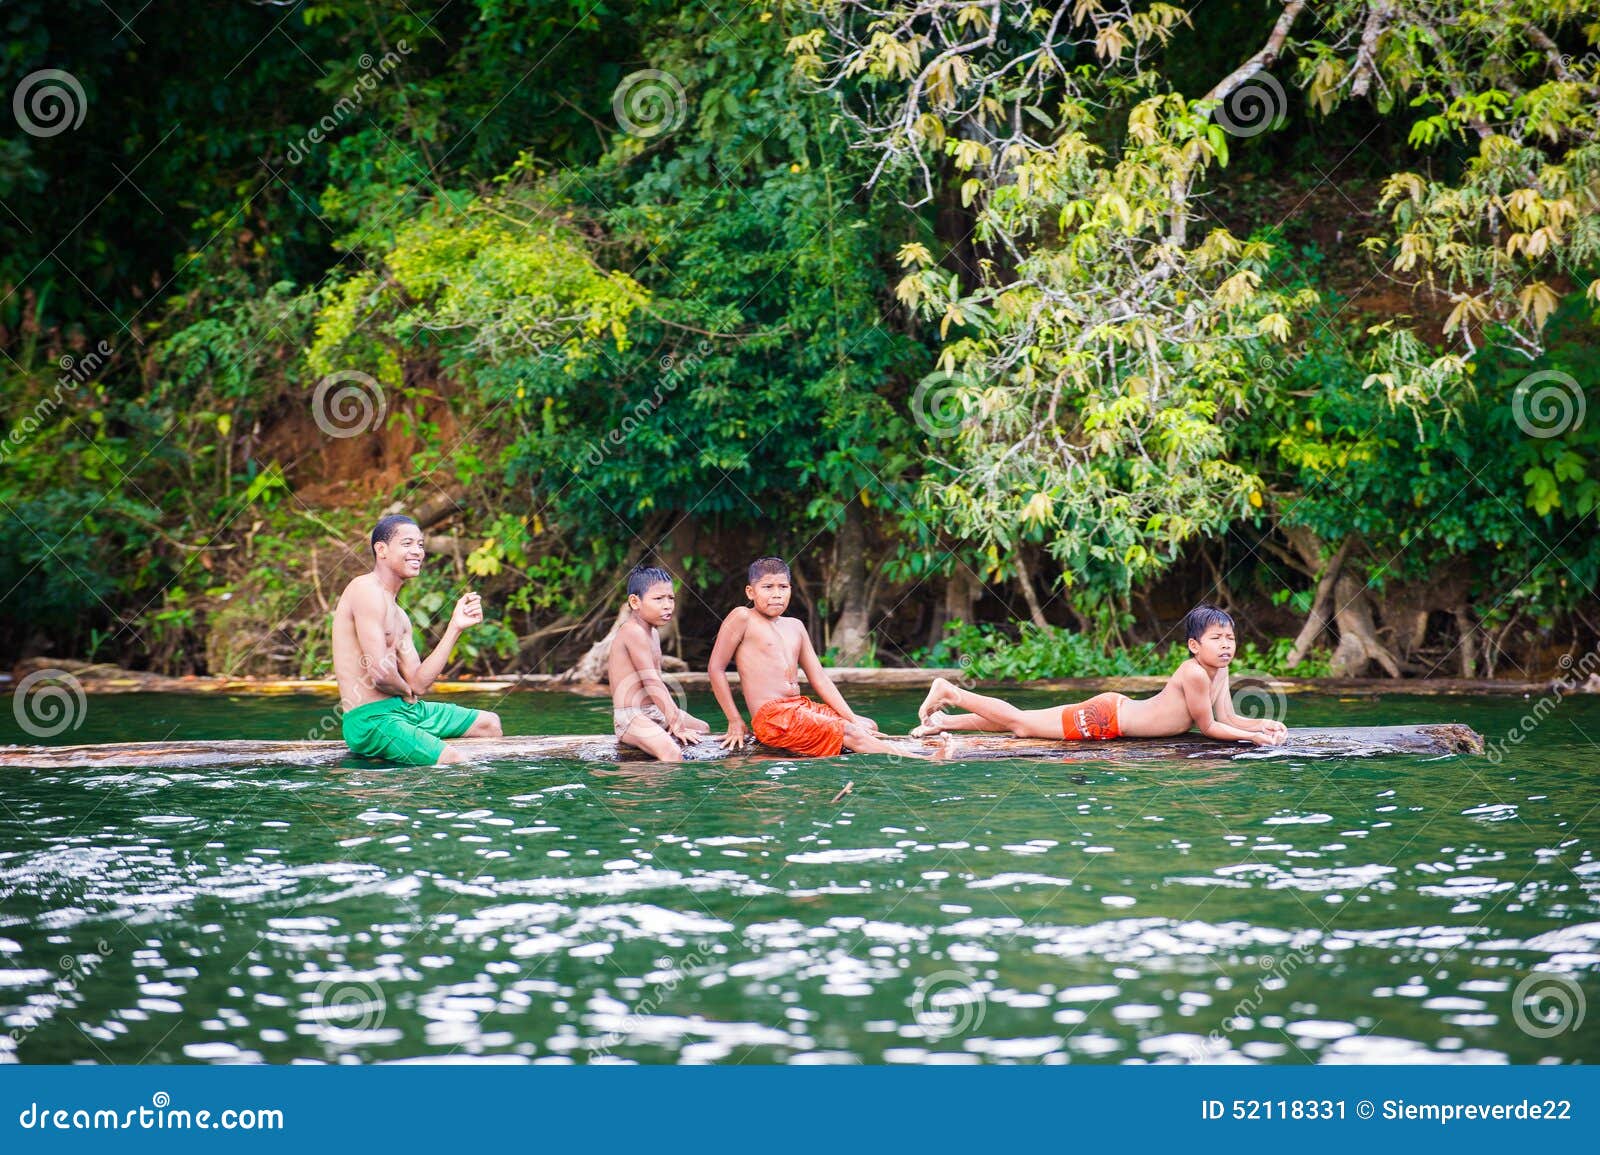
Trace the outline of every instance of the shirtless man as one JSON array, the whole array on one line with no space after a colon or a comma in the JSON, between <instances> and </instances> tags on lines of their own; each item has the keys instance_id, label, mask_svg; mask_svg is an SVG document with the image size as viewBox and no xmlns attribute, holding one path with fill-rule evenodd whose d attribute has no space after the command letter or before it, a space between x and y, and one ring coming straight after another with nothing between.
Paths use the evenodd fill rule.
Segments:
<instances>
[{"instance_id":1,"label":"shirtless man","mask_svg":"<svg viewBox=\"0 0 1600 1155\"><path fill-rule=\"evenodd\" d=\"M1190 654L1159 693L1141 701L1110 691L1081 703L1024 711L1001 699L969 692L942 678L935 679L919 711L923 724L911 732L916 737L952 731L1008 731L1016 736L1073 740L1177 736L1195 727L1208 737L1246 741L1261 745L1278 745L1287 741L1287 728L1278 720L1245 718L1236 714L1232 706L1227 667L1236 651L1233 620L1226 612L1205 604L1192 610L1183 621ZM960 714L947 714L946 706L969 712Z\"/></svg>"},{"instance_id":2,"label":"shirtless man","mask_svg":"<svg viewBox=\"0 0 1600 1155\"><path fill-rule=\"evenodd\" d=\"M462 752L445 744L446 739L502 736L501 723L497 713L469 709L455 704L420 700L440 676L462 631L483 620L479 595L469 592L460 598L442 639L425 661L418 656L409 619L395 599L404 582L418 575L425 555L423 531L409 517L393 515L382 518L370 534L375 560L373 571L349 582L336 607L332 633L333 664L340 691L343 737L353 753L395 764L421 767L465 762Z\"/></svg>"},{"instance_id":3,"label":"shirtless man","mask_svg":"<svg viewBox=\"0 0 1600 1155\"><path fill-rule=\"evenodd\" d=\"M754 605L734 609L722 623L707 668L715 698L729 721L723 744L729 750L743 744L748 733L732 694L726 671L729 660L735 661L745 702L752 713L751 729L761 743L805 756L835 756L842 750L922 757L883 739L874 721L853 713L819 663L805 628L799 620L784 616L791 594L789 567L778 557L764 557L750 564L745 595ZM798 673L802 668L821 703L799 695Z\"/></svg>"},{"instance_id":4,"label":"shirtless man","mask_svg":"<svg viewBox=\"0 0 1600 1155\"><path fill-rule=\"evenodd\" d=\"M632 613L618 629L609 651L608 676L613 694L614 729L619 742L642 748L660 761L677 762L684 760L680 744L690 745L708 736L710 725L679 708L663 679L659 628L671 620L676 606L672 578L665 569L640 565L629 573L627 584L628 603Z\"/></svg>"}]
</instances>

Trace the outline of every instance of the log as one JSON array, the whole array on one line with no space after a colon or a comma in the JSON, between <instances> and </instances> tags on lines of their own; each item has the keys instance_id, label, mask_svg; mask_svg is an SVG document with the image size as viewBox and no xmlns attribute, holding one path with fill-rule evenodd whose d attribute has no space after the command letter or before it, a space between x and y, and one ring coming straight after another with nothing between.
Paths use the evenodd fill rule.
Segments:
<instances>
[{"instance_id":1,"label":"log","mask_svg":"<svg viewBox=\"0 0 1600 1155\"><path fill-rule=\"evenodd\" d=\"M1483 753L1484 739L1464 724L1446 723L1408 726L1307 728L1291 730L1289 744L1273 748L1209 739L1196 733L1164 739L1121 739L1109 742L1070 742L994 735L952 734L925 740L899 738L909 753L927 754L949 761L983 761L1012 758L1075 762L1127 763L1273 757L1370 757L1395 754L1432 756ZM353 765L367 764L352 757L342 741L210 741L148 742L74 746L0 746L0 768L37 769L166 767L179 768L249 764L326 765L350 760ZM453 744L474 760L526 761L559 758L596 762L647 761L647 755L631 747L621 747L610 735L557 735L460 740ZM709 739L685 751L687 760L702 761L728 757L715 739ZM772 748L752 745L737 756L766 759L794 757Z\"/></svg>"}]
</instances>

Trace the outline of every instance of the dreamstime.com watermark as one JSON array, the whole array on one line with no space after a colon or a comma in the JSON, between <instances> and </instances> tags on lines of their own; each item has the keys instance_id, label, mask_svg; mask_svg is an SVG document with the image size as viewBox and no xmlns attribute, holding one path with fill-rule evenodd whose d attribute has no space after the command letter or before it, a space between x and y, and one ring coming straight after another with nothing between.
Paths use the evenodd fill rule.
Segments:
<instances>
[{"instance_id":1,"label":"dreamstime.com watermark","mask_svg":"<svg viewBox=\"0 0 1600 1155\"><path fill-rule=\"evenodd\" d=\"M913 421L929 437L939 439L952 437L973 426L980 416L979 384L976 378L961 371L938 370L923 377L913 391L910 404Z\"/></svg>"},{"instance_id":2,"label":"dreamstime.com watermark","mask_svg":"<svg viewBox=\"0 0 1600 1155\"><path fill-rule=\"evenodd\" d=\"M1214 120L1228 135L1247 140L1281 124L1287 116L1287 96L1282 84L1269 73L1261 72L1232 91L1215 109Z\"/></svg>"},{"instance_id":3,"label":"dreamstime.com watermark","mask_svg":"<svg viewBox=\"0 0 1600 1155\"><path fill-rule=\"evenodd\" d=\"M383 80L399 67L403 57L410 55L413 50L404 38L396 42L397 51L389 50L376 60L369 54L363 54L358 61L363 72L351 86L347 95L341 96L330 111L289 147L287 158L290 164L298 166L309 154L312 146L321 144L361 108Z\"/></svg>"},{"instance_id":4,"label":"dreamstime.com watermark","mask_svg":"<svg viewBox=\"0 0 1600 1155\"><path fill-rule=\"evenodd\" d=\"M66 403L66 394L76 392L107 364L114 351L108 342L101 340L89 354L76 358L71 355L63 355L58 362L61 372L52 391L35 405L0 442L0 462L4 462L15 448L19 447L29 438L58 410Z\"/></svg>"},{"instance_id":5,"label":"dreamstime.com watermark","mask_svg":"<svg viewBox=\"0 0 1600 1155\"><path fill-rule=\"evenodd\" d=\"M159 1090L151 1097L151 1104L121 1111L105 1108L59 1107L32 1102L18 1114L18 1125L29 1130L285 1130L284 1110L276 1108L226 1108L220 1111L172 1108L170 1094Z\"/></svg>"},{"instance_id":6,"label":"dreamstime.com watermark","mask_svg":"<svg viewBox=\"0 0 1600 1155\"><path fill-rule=\"evenodd\" d=\"M655 1014L663 1002L692 972L694 968L713 962L714 953L709 946L696 948L675 962L669 975L660 982L652 984L651 990L633 1004L623 1021L600 1038L591 1051L591 1058L607 1057L612 1049L628 1041L643 1020Z\"/></svg>"},{"instance_id":7,"label":"dreamstime.com watermark","mask_svg":"<svg viewBox=\"0 0 1600 1155\"><path fill-rule=\"evenodd\" d=\"M973 1032L981 1027L986 1014L988 985L961 971L949 970L918 977L910 1003L914 1020L927 1040L936 1042Z\"/></svg>"},{"instance_id":8,"label":"dreamstime.com watermark","mask_svg":"<svg viewBox=\"0 0 1600 1155\"><path fill-rule=\"evenodd\" d=\"M386 395L381 385L372 375L356 370L340 370L326 375L317 382L313 392L311 405L314 422L325 435L338 439L350 438L378 429L382 425L386 412Z\"/></svg>"},{"instance_id":9,"label":"dreamstime.com watermark","mask_svg":"<svg viewBox=\"0 0 1600 1155\"><path fill-rule=\"evenodd\" d=\"M334 1043L354 1042L361 1033L377 1029L383 1023L387 1010L387 1002L382 988L378 983L361 979L329 977L319 983L310 994L306 1007L298 1013L301 1019L319 1026L327 1041Z\"/></svg>"},{"instance_id":10,"label":"dreamstime.com watermark","mask_svg":"<svg viewBox=\"0 0 1600 1155\"><path fill-rule=\"evenodd\" d=\"M1581 689L1600 669L1600 649L1587 652L1575 662L1570 654L1563 654L1557 661L1563 672L1552 684L1549 692L1539 698L1529 710L1501 737L1486 742L1485 754L1493 764L1498 765L1504 760L1507 745L1518 746L1559 706L1566 696Z\"/></svg>"},{"instance_id":11,"label":"dreamstime.com watermark","mask_svg":"<svg viewBox=\"0 0 1600 1155\"><path fill-rule=\"evenodd\" d=\"M683 383L689 372L703 360L713 347L710 338L702 338L688 355L681 358L674 354L667 354L661 358L659 364L663 374L650 395L641 399L627 411L618 425L588 445L582 459L591 467L599 466L616 448L621 446Z\"/></svg>"},{"instance_id":12,"label":"dreamstime.com watermark","mask_svg":"<svg viewBox=\"0 0 1600 1155\"><path fill-rule=\"evenodd\" d=\"M615 119L625 133L647 140L674 131L682 125L687 115L687 99L681 83L670 73L653 69L634 71L623 78L613 93L612 108Z\"/></svg>"},{"instance_id":13,"label":"dreamstime.com watermark","mask_svg":"<svg viewBox=\"0 0 1600 1155\"><path fill-rule=\"evenodd\" d=\"M87 112L87 99L82 85L72 73L58 69L42 69L31 73L22 79L13 93L12 110L18 125L26 134L39 138L49 138L77 128L82 124Z\"/></svg>"},{"instance_id":14,"label":"dreamstime.com watermark","mask_svg":"<svg viewBox=\"0 0 1600 1155\"><path fill-rule=\"evenodd\" d=\"M1546 1039L1581 1028L1586 1014L1586 1001L1582 989L1576 981L1566 975L1548 972L1537 972L1527 976L1517 984L1512 996L1512 1017L1518 1028L1531 1037Z\"/></svg>"},{"instance_id":15,"label":"dreamstime.com watermark","mask_svg":"<svg viewBox=\"0 0 1600 1155\"><path fill-rule=\"evenodd\" d=\"M1231 1050L1232 1046L1228 1036L1231 1031L1246 1029L1252 1024L1268 993L1282 989L1294 972L1313 961L1314 955L1308 948L1281 955L1263 954L1258 961L1263 973L1252 985L1249 991L1239 998L1217 1027L1208 1032L1204 1040L1194 1044L1192 1058L1197 1062L1207 1062Z\"/></svg>"},{"instance_id":16,"label":"dreamstime.com watermark","mask_svg":"<svg viewBox=\"0 0 1600 1155\"><path fill-rule=\"evenodd\" d=\"M1525 435L1540 439L1549 439L1581 427L1586 415L1586 394L1575 378L1558 370L1543 370L1528 375L1519 382L1512 395L1513 420Z\"/></svg>"},{"instance_id":17,"label":"dreamstime.com watermark","mask_svg":"<svg viewBox=\"0 0 1600 1155\"><path fill-rule=\"evenodd\" d=\"M30 1003L17 1010L15 1018L23 1020L6 1034L13 1049L43 1024L53 1018L58 1010L65 1009L80 989L80 982L94 975L101 965L113 952L112 947L102 939L95 943L95 951L81 955L63 954L58 961L59 974L52 985L49 1003Z\"/></svg>"},{"instance_id":18,"label":"dreamstime.com watermark","mask_svg":"<svg viewBox=\"0 0 1600 1155\"><path fill-rule=\"evenodd\" d=\"M87 697L81 684L72 674L60 669L49 668L34 671L20 680L13 693L13 715L24 732L36 738L51 738L82 726L87 714Z\"/></svg>"},{"instance_id":19,"label":"dreamstime.com watermark","mask_svg":"<svg viewBox=\"0 0 1600 1155\"><path fill-rule=\"evenodd\" d=\"M1242 718L1254 720L1267 720L1286 723L1288 708L1287 695L1279 689L1270 675L1255 670L1230 668L1228 672L1230 699L1235 714Z\"/></svg>"}]
</instances>

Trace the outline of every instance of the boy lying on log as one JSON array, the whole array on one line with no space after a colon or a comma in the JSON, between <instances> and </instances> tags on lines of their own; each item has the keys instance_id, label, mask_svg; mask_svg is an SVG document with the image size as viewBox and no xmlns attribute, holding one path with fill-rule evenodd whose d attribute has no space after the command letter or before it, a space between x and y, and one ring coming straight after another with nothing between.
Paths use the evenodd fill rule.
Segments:
<instances>
[{"instance_id":1,"label":"boy lying on log","mask_svg":"<svg viewBox=\"0 0 1600 1155\"><path fill-rule=\"evenodd\" d=\"M1196 727L1208 737L1252 742L1258 745L1280 745L1287 739L1287 728L1278 720L1244 718L1233 711L1227 668L1235 653L1234 621L1225 611L1203 604L1185 615L1184 630L1190 655L1155 696L1137 700L1116 692L1103 693L1080 703L1029 710L1020 709L1003 700L970 692L943 678L936 678L918 712L923 723L911 732L913 737L926 737L952 731L1007 731L1018 737L1089 740L1178 736ZM966 712L948 713L949 706Z\"/></svg>"}]
</instances>

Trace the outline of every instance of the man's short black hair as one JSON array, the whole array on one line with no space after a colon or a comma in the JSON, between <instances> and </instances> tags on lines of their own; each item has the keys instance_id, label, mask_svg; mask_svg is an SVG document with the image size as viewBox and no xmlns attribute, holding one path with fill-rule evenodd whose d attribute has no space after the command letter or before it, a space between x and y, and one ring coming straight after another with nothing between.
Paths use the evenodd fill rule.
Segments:
<instances>
[{"instance_id":1,"label":"man's short black hair","mask_svg":"<svg viewBox=\"0 0 1600 1155\"><path fill-rule=\"evenodd\" d=\"M407 515L399 514L393 514L382 517L372 529L370 542L376 558L376 544L389 542L400 527L409 525L420 529L415 520Z\"/></svg>"},{"instance_id":2,"label":"man's short black hair","mask_svg":"<svg viewBox=\"0 0 1600 1155\"><path fill-rule=\"evenodd\" d=\"M748 584L754 585L763 577L775 574L780 574L787 579L791 577L789 566L783 559L775 556L766 556L757 559L751 563L748 569Z\"/></svg>"},{"instance_id":3,"label":"man's short black hair","mask_svg":"<svg viewBox=\"0 0 1600 1155\"><path fill-rule=\"evenodd\" d=\"M653 586L663 582L671 584L673 580L670 574L665 568L640 564L631 570L627 579L627 595L643 597Z\"/></svg>"},{"instance_id":4,"label":"man's short black hair","mask_svg":"<svg viewBox=\"0 0 1600 1155\"><path fill-rule=\"evenodd\" d=\"M1183 621L1186 641L1201 639L1209 628L1215 625L1223 625L1232 628L1235 622L1228 613L1208 603L1202 603L1188 612Z\"/></svg>"}]
</instances>

